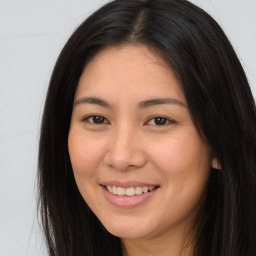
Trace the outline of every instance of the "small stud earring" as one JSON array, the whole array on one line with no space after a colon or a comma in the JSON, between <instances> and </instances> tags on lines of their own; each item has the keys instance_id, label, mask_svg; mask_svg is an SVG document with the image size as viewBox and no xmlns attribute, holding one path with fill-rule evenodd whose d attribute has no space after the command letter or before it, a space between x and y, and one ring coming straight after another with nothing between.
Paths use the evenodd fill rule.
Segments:
<instances>
[{"instance_id":1,"label":"small stud earring","mask_svg":"<svg viewBox=\"0 0 256 256\"><path fill-rule=\"evenodd\" d=\"M212 168L217 170L221 170L221 167L219 161L215 158L213 158L212 161Z\"/></svg>"}]
</instances>

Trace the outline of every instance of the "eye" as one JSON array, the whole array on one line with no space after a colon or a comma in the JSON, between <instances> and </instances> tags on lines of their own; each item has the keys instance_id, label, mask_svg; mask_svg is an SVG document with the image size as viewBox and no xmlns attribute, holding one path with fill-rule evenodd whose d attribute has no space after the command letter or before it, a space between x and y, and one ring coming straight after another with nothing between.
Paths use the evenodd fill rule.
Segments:
<instances>
[{"instance_id":1,"label":"eye","mask_svg":"<svg viewBox=\"0 0 256 256\"><path fill-rule=\"evenodd\" d=\"M174 121L164 117L158 116L156 117L154 117L150 119L147 123L147 124L152 125L161 126L169 124L174 123Z\"/></svg>"},{"instance_id":2,"label":"eye","mask_svg":"<svg viewBox=\"0 0 256 256\"><path fill-rule=\"evenodd\" d=\"M91 115L89 116L88 116L82 119L82 121L86 121L93 124L107 124L110 122L107 119L102 116L98 115Z\"/></svg>"}]
</instances>

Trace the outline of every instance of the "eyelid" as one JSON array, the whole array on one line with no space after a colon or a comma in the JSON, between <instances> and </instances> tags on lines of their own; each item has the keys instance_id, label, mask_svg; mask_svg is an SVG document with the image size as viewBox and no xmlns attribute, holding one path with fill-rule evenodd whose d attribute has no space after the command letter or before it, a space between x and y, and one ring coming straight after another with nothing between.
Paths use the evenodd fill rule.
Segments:
<instances>
[{"instance_id":1,"label":"eyelid","mask_svg":"<svg viewBox=\"0 0 256 256\"><path fill-rule=\"evenodd\" d=\"M145 124L156 126L160 126L158 127L163 126L169 125L175 123L176 123L176 121L168 117L161 115L157 115L150 117L148 120ZM167 123L161 125L153 124L149 124L149 122L157 118L161 118L166 119L166 121Z\"/></svg>"},{"instance_id":2,"label":"eyelid","mask_svg":"<svg viewBox=\"0 0 256 256\"><path fill-rule=\"evenodd\" d=\"M161 115L153 115L155 116L151 116L146 122L145 125L160 126L164 126L169 125L177 122L174 120L169 117L168 117ZM106 124L110 124L109 120L102 115L100 114L89 114L81 118L82 123L83 122L87 122L91 124L99 125ZM162 124L150 124L150 122L157 118L161 118L166 120L166 123ZM92 117L100 117L104 119L104 122L100 123L101 122L97 123L92 121L89 121L90 118L94 118Z\"/></svg>"},{"instance_id":3,"label":"eyelid","mask_svg":"<svg viewBox=\"0 0 256 256\"><path fill-rule=\"evenodd\" d=\"M107 118L106 119L103 115L99 114L91 114L87 115L81 118L81 121L84 122L88 122L88 123L97 125L108 124L110 123ZM105 120L104 121L103 123L96 123L89 121L90 118L94 118L92 117L101 117Z\"/></svg>"}]
</instances>

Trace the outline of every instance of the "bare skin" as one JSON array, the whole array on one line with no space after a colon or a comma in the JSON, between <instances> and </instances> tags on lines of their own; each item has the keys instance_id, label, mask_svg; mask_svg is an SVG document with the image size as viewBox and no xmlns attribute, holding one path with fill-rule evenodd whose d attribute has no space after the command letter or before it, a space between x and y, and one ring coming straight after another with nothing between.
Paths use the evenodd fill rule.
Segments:
<instances>
[{"instance_id":1,"label":"bare skin","mask_svg":"<svg viewBox=\"0 0 256 256\"><path fill-rule=\"evenodd\" d=\"M68 142L70 156L76 183L81 194L86 202L108 231L121 239L125 249L123 256L191 256L193 249L193 235L189 230L194 223L195 217L203 203L211 162L211 150L201 139L192 121L184 95L172 71L159 56L145 46L126 45L118 47L108 47L101 50L86 66L79 81L75 96ZM121 195L129 190L134 192L137 186L141 193L141 187L146 187L147 192L136 195Z\"/></svg>"}]
</instances>

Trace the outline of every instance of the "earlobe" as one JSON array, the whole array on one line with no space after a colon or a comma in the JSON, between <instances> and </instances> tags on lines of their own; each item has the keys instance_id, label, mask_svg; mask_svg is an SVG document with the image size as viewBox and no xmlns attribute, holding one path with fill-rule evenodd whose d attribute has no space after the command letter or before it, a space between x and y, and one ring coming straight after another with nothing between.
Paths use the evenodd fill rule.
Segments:
<instances>
[{"instance_id":1,"label":"earlobe","mask_svg":"<svg viewBox=\"0 0 256 256\"><path fill-rule=\"evenodd\" d=\"M212 160L212 163L211 164L213 169L220 170L221 170L221 166L218 160L214 157Z\"/></svg>"}]
</instances>

